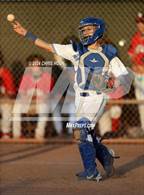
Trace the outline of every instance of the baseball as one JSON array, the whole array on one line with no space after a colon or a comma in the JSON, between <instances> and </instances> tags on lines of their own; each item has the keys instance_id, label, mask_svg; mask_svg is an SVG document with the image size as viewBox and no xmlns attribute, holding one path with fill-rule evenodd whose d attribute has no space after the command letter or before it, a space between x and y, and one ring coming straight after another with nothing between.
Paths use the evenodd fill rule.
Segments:
<instances>
[{"instance_id":1,"label":"baseball","mask_svg":"<svg viewBox=\"0 0 144 195\"><path fill-rule=\"evenodd\" d=\"M12 14L8 14L7 19L9 22L13 22L15 20L15 16Z\"/></svg>"},{"instance_id":2,"label":"baseball","mask_svg":"<svg viewBox=\"0 0 144 195\"><path fill-rule=\"evenodd\" d=\"M126 41L126 40L123 39L118 42L119 46L123 47L125 45Z\"/></svg>"}]
</instances>

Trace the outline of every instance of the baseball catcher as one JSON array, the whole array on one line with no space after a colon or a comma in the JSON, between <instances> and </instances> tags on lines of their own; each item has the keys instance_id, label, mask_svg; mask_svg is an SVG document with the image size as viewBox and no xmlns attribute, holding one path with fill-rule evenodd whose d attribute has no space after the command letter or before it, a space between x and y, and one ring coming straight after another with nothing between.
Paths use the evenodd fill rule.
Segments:
<instances>
[{"instance_id":1,"label":"baseball catcher","mask_svg":"<svg viewBox=\"0 0 144 195\"><path fill-rule=\"evenodd\" d=\"M80 178L88 180L94 180L99 181L103 178L97 168L96 161L96 157L103 166L106 172L107 176L111 176L113 173L113 163L114 159L112 155L109 151L107 147L102 144L97 137L94 132L94 126L99 119L104 110L107 101L107 97L118 98L129 92L132 78L129 72L121 61L117 56L117 51L115 47L110 44L105 44L101 45L101 40L105 31L105 23L103 19L99 18L92 17L88 17L81 20L80 21L78 30L79 32L80 43L71 42L71 43L66 45L56 44L49 44L39 38L21 26L21 24L16 21L13 24L14 31L23 36L29 39L37 46L44 49L49 52L55 53L60 56L72 62L74 66L75 72L75 80L74 87L76 94L75 98L76 114L76 121L74 127L74 135L77 141L80 154L84 168L82 172L75 174Z\"/></svg>"}]
</instances>

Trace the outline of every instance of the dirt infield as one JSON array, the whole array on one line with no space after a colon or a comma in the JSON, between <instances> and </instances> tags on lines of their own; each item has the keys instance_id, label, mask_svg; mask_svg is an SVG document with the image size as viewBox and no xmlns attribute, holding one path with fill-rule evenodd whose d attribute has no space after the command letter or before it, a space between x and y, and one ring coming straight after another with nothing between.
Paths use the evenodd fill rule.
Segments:
<instances>
[{"instance_id":1,"label":"dirt infield","mask_svg":"<svg viewBox=\"0 0 144 195\"><path fill-rule=\"evenodd\" d=\"M112 148L122 157L115 161L116 173L113 178L106 179L99 183L92 181L80 181L75 177L75 173L82 169L82 167L76 144L70 144L64 145L59 143L54 145L48 144L6 144L2 143L4 144L0 144L0 195L74 195L88 195L92 194L107 195L144 195L144 145L142 144L132 145L134 144L120 144L108 145L108 147ZM104 174L102 167L98 163L99 170Z\"/></svg>"}]
</instances>

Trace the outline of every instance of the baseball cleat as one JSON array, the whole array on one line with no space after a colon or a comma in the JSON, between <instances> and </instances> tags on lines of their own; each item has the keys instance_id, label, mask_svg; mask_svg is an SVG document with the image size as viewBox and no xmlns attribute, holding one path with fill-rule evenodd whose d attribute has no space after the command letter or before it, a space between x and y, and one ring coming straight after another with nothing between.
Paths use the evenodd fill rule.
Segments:
<instances>
[{"instance_id":1,"label":"baseball cleat","mask_svg":"<svg viewBox=\"0 0 144 195\"><path fill-rule=\"evenodd\" d=\"M87 175L86 171L81 172L77 173L76 172L76 176L81 180L90 180L94 181L99 182L102 180L102 177L100 173L95 174L90 176Z\"/></svg>"},{"instance_id":2,"label":"baseball cleat","mask_svg":"<svg viewBox=\"0 0 144 195\"><path fill-rule=\"evenodd\" d=\"M98 175L87 176L86 179L89 180L96 181L97 183L101 181L102 179L102 177L100 173L96 174Z\"/></svg>"}]
</instances>

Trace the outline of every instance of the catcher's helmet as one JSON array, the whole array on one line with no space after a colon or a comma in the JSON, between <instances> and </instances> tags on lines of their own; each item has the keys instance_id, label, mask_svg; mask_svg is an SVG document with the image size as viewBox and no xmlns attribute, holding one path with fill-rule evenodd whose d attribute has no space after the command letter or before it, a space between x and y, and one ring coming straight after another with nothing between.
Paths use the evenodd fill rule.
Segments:
<instances>
[{"instance_id":1,"label":"catcher's helmet","mask_svg":"<svg viewBox=\"0 0 144 195\"><path fill-rule=\"evenodd\" d=\"M92 17L88 17L80 20L79 28L79 32L80 40L83 45L89 45L93 43L97 40L103 36L105 29L105 23L103 19L99 18ZM94 35L88 36L84 36L83 33L83 27L85 27L86 26L95 26L96 28L93 34Z\"/></svg>"}]
</instances>

